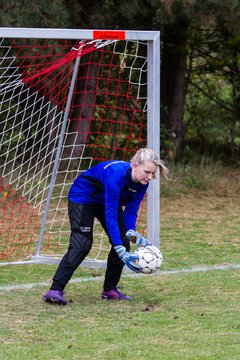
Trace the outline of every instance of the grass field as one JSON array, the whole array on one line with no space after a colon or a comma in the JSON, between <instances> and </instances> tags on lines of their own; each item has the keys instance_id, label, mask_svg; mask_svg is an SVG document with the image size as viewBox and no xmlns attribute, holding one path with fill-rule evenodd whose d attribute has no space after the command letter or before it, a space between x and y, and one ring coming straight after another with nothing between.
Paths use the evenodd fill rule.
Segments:
<instances>
[{"instance_id":1,"label":"grass field","mask_svg":"<svg viewBox=\"0 0 240 360\"><path fill-rule=\"evenodd\" d=\"M161 248L164 255L164 263L159 274L139 276L124 274L120 284L124 287L123 291L136 297L132 302L103 302L100 297L104 272L78 269L71 283L66 287L66 296L70 303L67 307L52 306L41 301L42 295L48 288L56 266L37 265L1 266L0 295L1 324L0 329L0 360L31 359L73 360L77 359L116 360L124 359L137 360L210 360L240 360L240 308L239 304L240 286L240 206L240 171L235 169L224 169L217 167L209 169L205 168L178 168L174 180L162 188L161 209ZM28 289L23 287L31 283Z\"/></svg>"}]
</instances>

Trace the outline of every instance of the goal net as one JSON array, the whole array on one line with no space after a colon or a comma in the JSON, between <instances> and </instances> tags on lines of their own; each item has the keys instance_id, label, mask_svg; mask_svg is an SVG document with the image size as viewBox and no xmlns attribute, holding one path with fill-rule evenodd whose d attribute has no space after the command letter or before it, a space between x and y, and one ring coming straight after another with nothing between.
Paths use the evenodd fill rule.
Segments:
<instances>
[{"instance_id":1,"label":"goal net","mask_svg":"<svg viewBox=\"0 0 240 360\"><path fill-rule=\"evenodd\" d=\"M129 161L137 149L147 145L159 152L159 32L142 32L36 29L12 29L2 28L0 43L0 228L0 264L26 261L49 262L60 259L67 249L70 230L67 211L67 197L69 189L76 176L98 162L109 159L119 159ZM138 216L138 230L159 241L159 182L155 181L142 205ZM94 229L94 240L93 247L84 264L88 266L104 266L109 249L108 240L100 225L96 221Z\"/></svg>"}]
</instances>

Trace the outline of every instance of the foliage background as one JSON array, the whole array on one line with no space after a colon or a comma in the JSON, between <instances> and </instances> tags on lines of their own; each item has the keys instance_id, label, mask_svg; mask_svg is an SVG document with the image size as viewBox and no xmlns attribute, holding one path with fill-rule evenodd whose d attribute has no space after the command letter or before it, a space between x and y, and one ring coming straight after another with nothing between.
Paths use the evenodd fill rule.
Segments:
<instances>
[{"instance_id":1,"label":"foliage background","mask_svg":"<svg viewBox=\"0 0 240 360\"><path fill-rule=\"evenodd\" d=\"M239 161L240 151L240 83L239 79L240 61L240 3L236 0L136 0L130 1L100 0L83 1L77 0L54 0L50 2L45 0L35 0L31 1L23 0L2 0L0 7L0 25L6 27L88 28L161 30L161 145L162 157L170 161L177 160L188 162L193 158L200 159L204 156L230 163L235 163Z\"/></svg>"}]
</instances>

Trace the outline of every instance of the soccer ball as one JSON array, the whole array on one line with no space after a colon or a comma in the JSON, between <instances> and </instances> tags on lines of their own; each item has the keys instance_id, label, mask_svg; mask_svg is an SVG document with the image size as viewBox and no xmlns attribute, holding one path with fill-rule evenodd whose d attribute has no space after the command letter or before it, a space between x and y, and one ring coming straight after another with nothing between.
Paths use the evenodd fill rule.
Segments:
<instances>
[{"instance_id":1,"label":"soccer ball","mask_svg":"<svg viewBox=\"0 0 240 360\"><path fill-rule=\"evenodd\" d=\"M145 247L140 247L135 250L135 251L139 256L138 265L141 267L140 272L145 274L149 274L154 272L158 270L160 267L163 261L163 257L161 252L156 246L152 245L149 245Z\"/></svg>"}]
</instances>

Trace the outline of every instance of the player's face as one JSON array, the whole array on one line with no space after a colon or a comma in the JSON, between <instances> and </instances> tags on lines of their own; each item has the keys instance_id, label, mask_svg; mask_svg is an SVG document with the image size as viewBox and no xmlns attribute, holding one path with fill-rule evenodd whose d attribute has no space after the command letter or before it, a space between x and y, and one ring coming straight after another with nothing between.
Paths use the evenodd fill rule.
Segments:
<instances>
[{"instance_id":1,"label":"player's face","mask_svg":"<svg viewBox=\"0 0 240 360\"><path fill-rule=\"evenodd\" d=\"M139 182L144 185L145 185L151 180L155 177L157 170L157 166L153 163L149 161L145 161L144 163L140 165L138 164L134 164L132 170L132 178L134 182Z\"/></svg>"}]
</instances>

